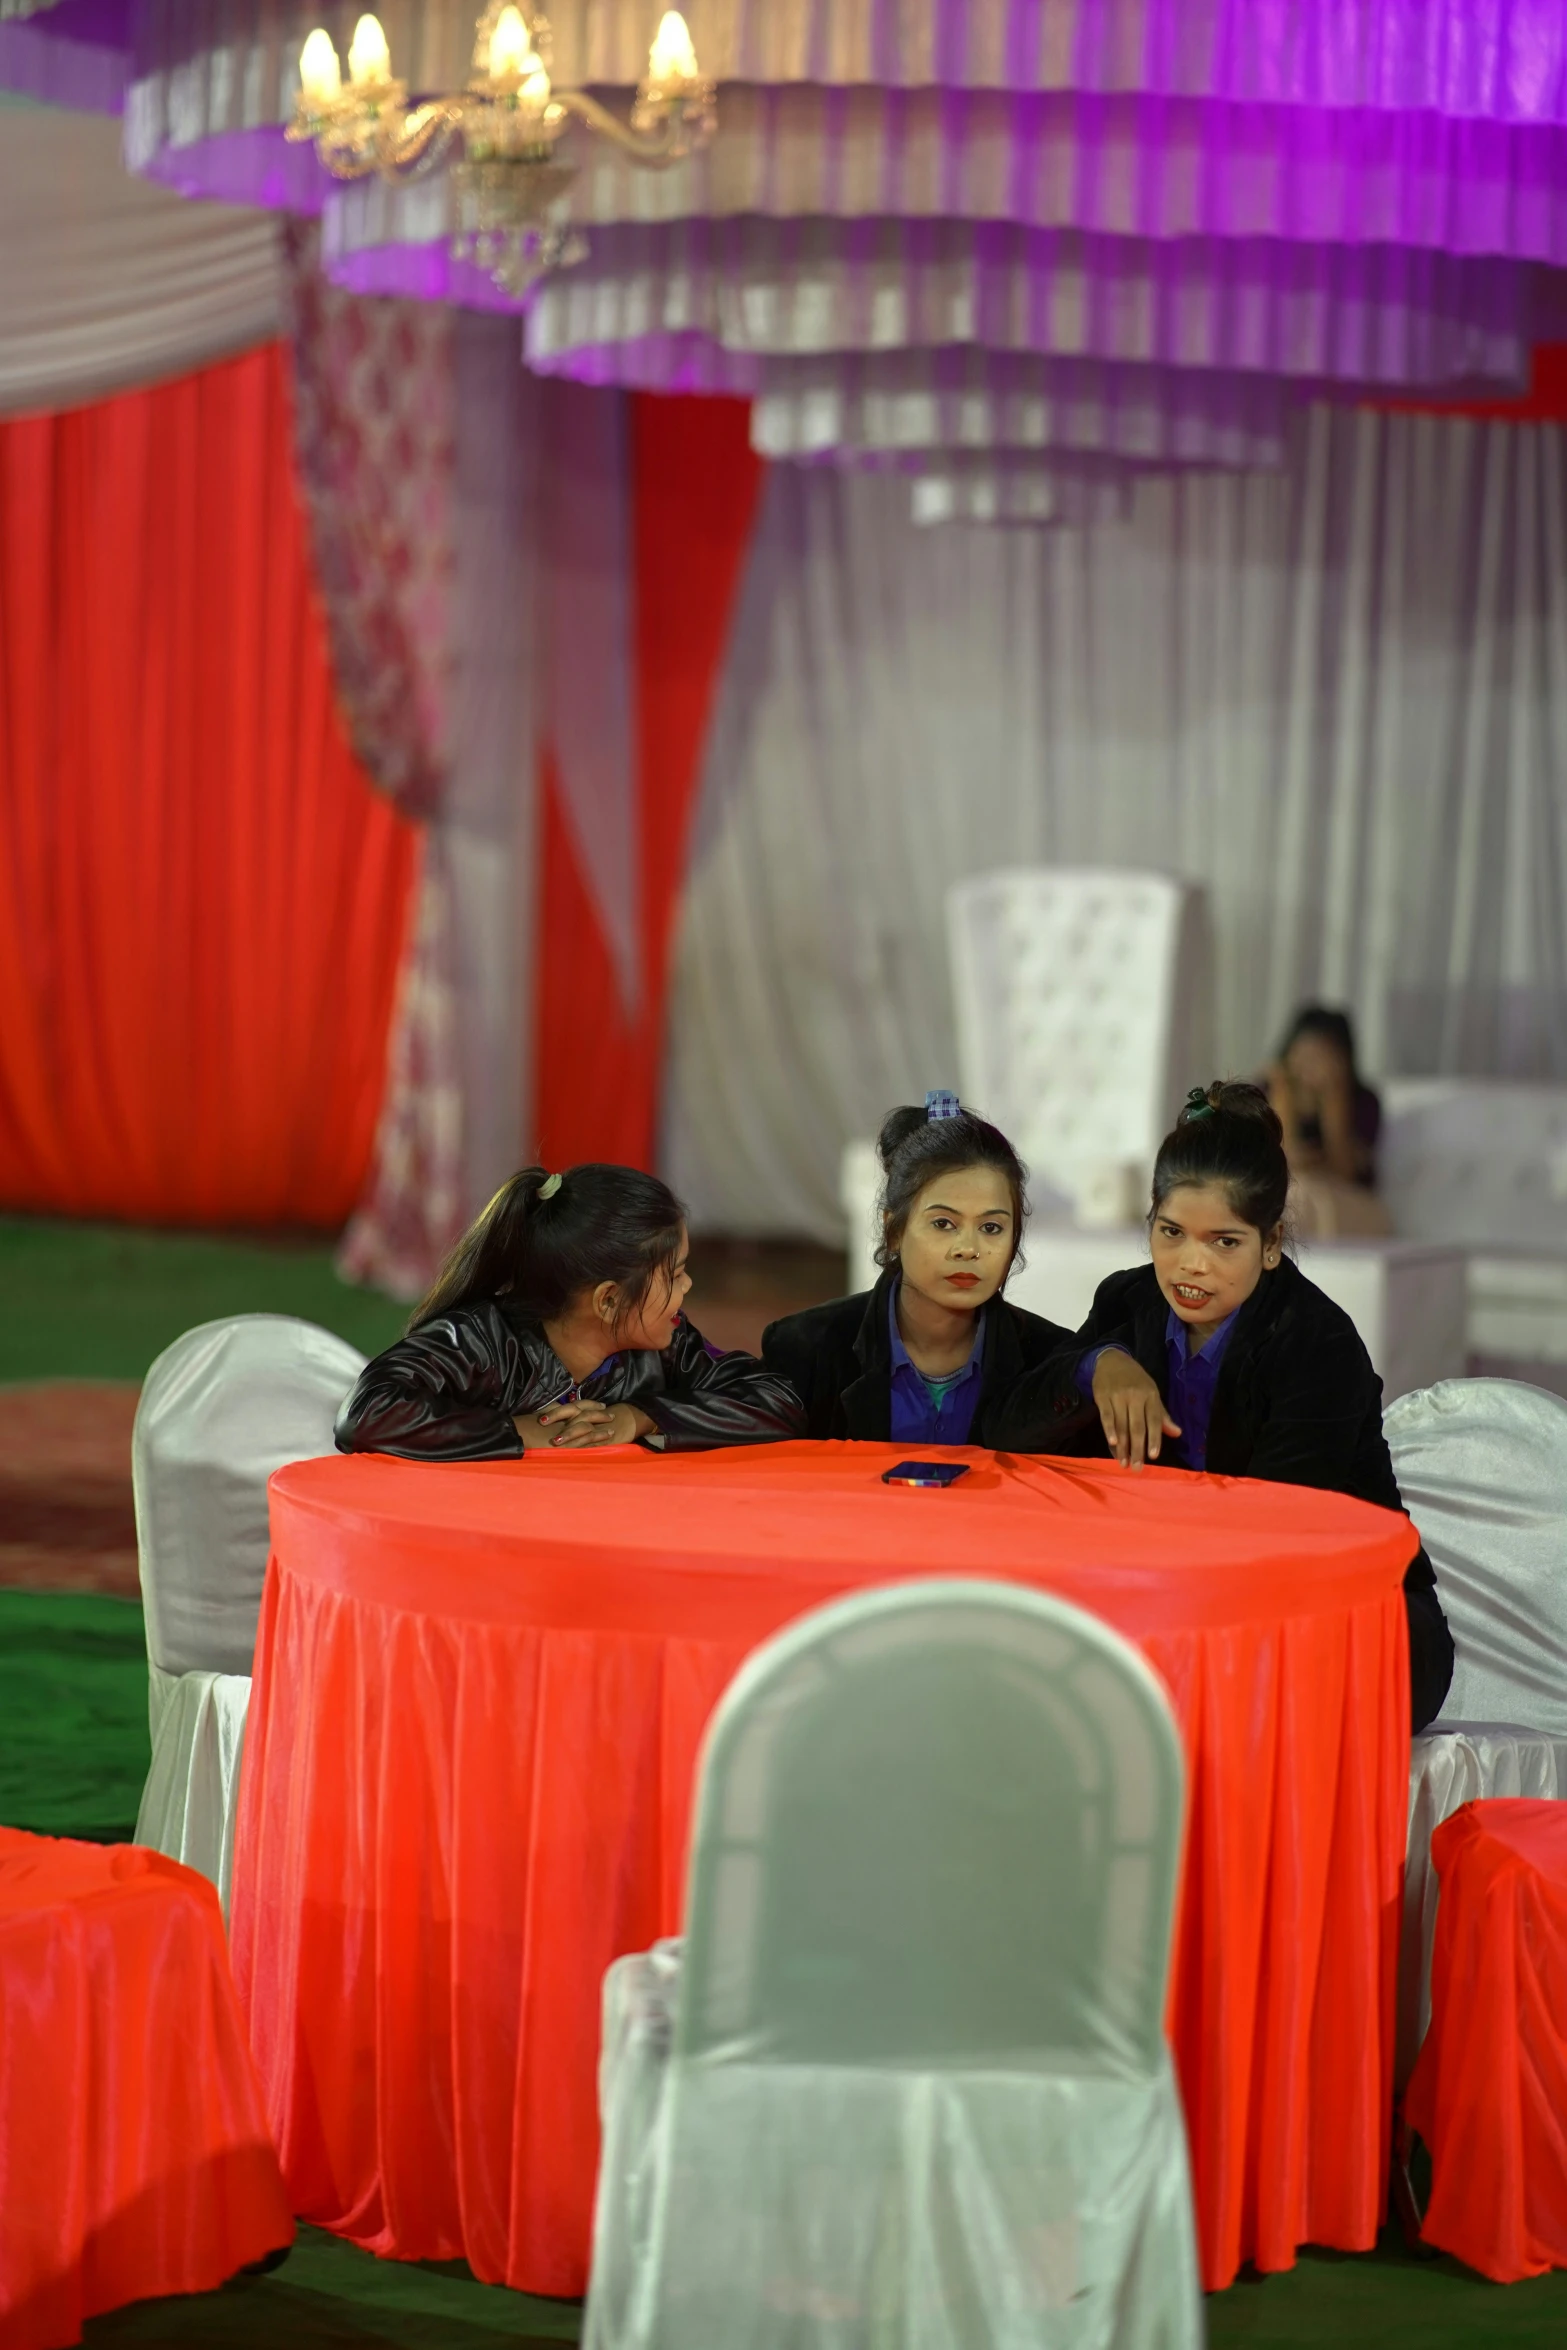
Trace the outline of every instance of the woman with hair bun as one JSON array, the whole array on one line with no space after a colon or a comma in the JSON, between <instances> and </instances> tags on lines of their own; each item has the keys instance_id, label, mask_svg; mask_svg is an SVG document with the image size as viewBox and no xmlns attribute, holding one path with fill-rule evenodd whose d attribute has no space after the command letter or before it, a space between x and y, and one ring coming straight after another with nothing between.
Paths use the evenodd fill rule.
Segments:
<instances>
[{"instance_id":1,"label":"woman with hair bun","mask_svg":"<svg viewBox=\"0 0 1567 2350\"><path fill-rule=\"evenodd\" d=\"M1151 1263L1110 1276L1099 1286L1088 1321L1053 1362L1014 1393L994 1441L1014 1449L1097 1451L1139 1470L1144 1460L1341 1492L1396 1511L1403 1507L1382 1428L1381 1385L1354 1324L1285 1254L1284 1215L1290 1175L1280 1121L1259 1086L1217 1081L1193 1092L1156 1156L1149 1219ZM1414 1729L1437 1715L1451 1678L1454 1648L1423 1546L1405 1574ZM1079 1443L1072 1447L1061 1431L1075 1396L1082 1407Z\"/></svg>"},{"instance_id":2,"label":"woman with hair bun","mask_svg":"<svg viewBox=\"0 0 1567 2350\"><path fill-rule=\"evenodd\" d=\"M793 1394L753 1356L710 1348L683 1313L689 1281L685 1210L661 1180L632 1168L589 1162L557 1175L532 1166L508 1180L456 1246L402 1340L369 1363L337 1418L338 1448L446 1461L520 1457L534 1449L642 1443L655 1449L694 1450L799 1437L804 1418Z\"/></svg>"},{"instance_id":3,"label":"woman with hair bun","mask_svg":"<svg viewBox=\"0 0 1567 2350\"><path fill-rule=\"evenodd\" d=\"M1022 1242L1025 1172L1009 1141L994 1127L961 1107L954 1094L928 1093L925 1108L895 1108L884 1121L877 1146L885 1174L879 1280L873 1289L775 1321L763 1334L763 1361L801 1397L810 1437L889 1441L912 1446L994 1444L995 1415L1017 1381L1069 1339L1061 1328L1004 1300L1001 1294Z\"/></svg>"}]
</instances>

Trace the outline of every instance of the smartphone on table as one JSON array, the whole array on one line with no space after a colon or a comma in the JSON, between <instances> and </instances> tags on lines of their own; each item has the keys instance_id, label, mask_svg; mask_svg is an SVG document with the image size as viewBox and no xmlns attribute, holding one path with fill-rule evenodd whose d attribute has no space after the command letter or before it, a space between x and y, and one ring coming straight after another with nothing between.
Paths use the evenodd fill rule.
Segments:
<instances>
[{"instance_id":1,"label":"smartphone on table","mask_svg":"<svg viewBox=\"0 0 1567 2350\"><path fill-rule=\"evenodd\" d=\"M948 1487L968 1473L970 1464L904 1461L882 1472L882 1482L892 1485L924 1487Z\"/></svg>"}]
</instances>

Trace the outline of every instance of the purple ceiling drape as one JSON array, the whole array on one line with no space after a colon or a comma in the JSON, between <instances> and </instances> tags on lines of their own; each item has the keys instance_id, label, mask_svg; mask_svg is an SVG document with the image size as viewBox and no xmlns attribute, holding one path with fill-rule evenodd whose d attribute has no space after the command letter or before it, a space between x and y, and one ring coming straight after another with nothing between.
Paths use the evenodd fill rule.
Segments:
<instances>
[{"instance_id":1,"label":"purple ceiling drape","mask_svg":"<svg viewBox=\"0 0 1567 2350\"><path fill-rule=\"evenodd\" d=\"M580 166L570 205L587 254L518 302L449 254L450 196L444 174L412 186L335 185L308 148L283 142L315 0L0 0L0 80L97 105L119 71L130 165L184 192L322 215L324 270L347 291L482 309L526 308L528 364L589 383L753 394L758 445L775 456L914 469L951 483L986 450L1012 475L1087 450L1129 469L1277 465L1288 409L1315 395L1517 388L1567 279L1567 14L1556 0L909 0L691 0L687 13L703 67L721 83L720 131L709 151L655 175L575 129L562 150ZM650 0L555 0L555 75L629 100L657 11ZM477 0L386 0L381 12L397 69L417 91L458 85L469 72ZM325 10L340 40L354 11Z\"/></svg>"}]
</instances>

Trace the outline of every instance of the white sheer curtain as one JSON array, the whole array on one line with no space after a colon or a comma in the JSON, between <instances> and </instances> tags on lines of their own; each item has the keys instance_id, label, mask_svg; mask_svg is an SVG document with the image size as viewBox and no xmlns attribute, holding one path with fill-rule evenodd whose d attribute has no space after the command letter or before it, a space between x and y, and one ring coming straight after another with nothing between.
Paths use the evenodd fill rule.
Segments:
<instances>
[{"instance_id":1,"label":"white sheer curtain","mask_svg":"<svg viewBox=\"0 0 1567 2350\"><path fill-rule=\"evenodd\" d=\"M1319 994L1354 1007L1372 1071L1465 1071L1567 1077L1567 441L1560 429L1320 406L1305 414L1288 471L1144 481L1126 522L1078 530L914 529L899 482L787 465L772 470L714 725L679 952L665 1126L666 1168L710 1230L835 1232L838 1152L891 1104L953 1079L955 1051L942 917L943 891L959 875L1026 861L1164 866L1202 883L1212 908L1218 1051L1225 1068L1254 1069L1299 997Z\"/></svg>"},{"instance_id":2,"label":"white sheer curtain","mask_svg":"<svg viewBox=\"0 0 1567 2350\"><path fill-rule=\"evenodd\" d=\"M122 159L120 124L107 116L69 114L0 98L0 413L66 408L133 386L177 375L268 339L278 332L280 287L276 223L270 216L214 204L192 205L127 173Z\"/></svg>"}]
</instances>

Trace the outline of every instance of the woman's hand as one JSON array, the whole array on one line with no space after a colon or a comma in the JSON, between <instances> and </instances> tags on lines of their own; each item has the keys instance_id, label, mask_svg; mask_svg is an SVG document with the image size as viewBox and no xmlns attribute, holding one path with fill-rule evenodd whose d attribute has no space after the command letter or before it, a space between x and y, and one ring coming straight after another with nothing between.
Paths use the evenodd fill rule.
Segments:
<instances>
[{"instance_id":1,"label":"woman's hand","mask_svg":"<svg viewBox=\"0 0 1567 2350\"><path fill-rule=\"evenodd\" d=\"M586 1448L628 1444L656 1428L649 1416L630 1404L580 1400L548 1406L535 1416L517 1418L514 1423L525 1450L546 1447Z\"/></svg>"},{"instance_id":2,"label":"woman's hand","mask_svg":"<svg viewBox=\"0 0 1567 2350\"><path fill-rule=\"evenodd\" d=\"M1180 1427L1168 1416L1157 1384L1129 1354L1116 1347L1107 1347L1098 1357L1091 1389L1113 1457L1124 1467L1139 1470L1145 1460L1157 1460L1163 1435L1180 1436Z\"/></svg>"}]
</instances>

